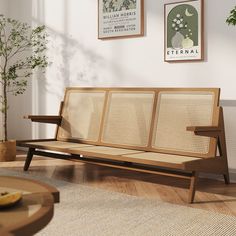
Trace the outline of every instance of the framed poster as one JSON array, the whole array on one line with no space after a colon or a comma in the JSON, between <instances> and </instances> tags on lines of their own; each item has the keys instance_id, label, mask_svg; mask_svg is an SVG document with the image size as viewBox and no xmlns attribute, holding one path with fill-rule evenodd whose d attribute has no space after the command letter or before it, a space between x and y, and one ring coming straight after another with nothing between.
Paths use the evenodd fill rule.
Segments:
<instances>
[{"instance_id":1,"label":"framed poster","mask_svg":"<svg viewBox=\"0 0 236 236\"><path fill-rule=\"evenodd\" d=\"M203 0L193 0L189 1L179 2L175 3L165 4L165 51L165 62L170 62L199 61L204 59L204 55L203 24Z\"/></svg>"},{"instance_id":2,"label":"framed poster","mask_svg":"<svg viewBox=\"0 0 236 236\"><path fill-rule=\"evenodd\" d=\"M128 37L143 36L144 32L144 0L98 0L98 38L101 39L119 38L124 37Z\"/></svg>"}]
</instances>

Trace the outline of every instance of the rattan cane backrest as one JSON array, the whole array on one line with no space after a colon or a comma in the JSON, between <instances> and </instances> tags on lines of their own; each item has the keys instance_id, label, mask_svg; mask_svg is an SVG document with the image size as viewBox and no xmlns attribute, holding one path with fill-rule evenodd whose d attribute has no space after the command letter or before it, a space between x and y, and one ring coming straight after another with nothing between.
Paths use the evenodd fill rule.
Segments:
<instances>
[{"instance_id":1,"label":"rattan cane backrest","mask_svg":"<svg viewBox=\"0 0 236 236\"><path fill-rule=\"evenodd\" d=\"M79 140L97 142L99 137L100 127L103 111L106 91L104 90L83 88L80 89L76 88L70 88L66 90L64 103L62 111L62 120L61 125L58 130L57 140Z\"/></svg>"},{"instance_id":2,"label":"rattan cane backrest","mask_svg":"<svg viewBox=\"0 0 236 236\"><path fill-rule=\"evenodd\" d=\"M152 147L157 151L168 153L187 155L203 157L212 156L216 149L216 143L214 139L195 135L193 132L186 131L186 127L191 126L200 126L217 125L217 119L213 116L215 116L219 98L219 90L215 89L203 90L205 89L193 90L183 89L182 91L165 89L167 90L161 90L158 94L158 99L154 127L152 143Z\"/></svg>"},{"instance_id":3,"label":"rattan cane backrest","mask_svg":"<svg viewBox=\"0 0 236 236\"><path fill-rule=\"evenodd\" d=\"M102 134L101 142L112 145L117 145L131 147L145 147L148 145L150 130L155 92L151 90L149 91L140 89L129 91L129 89L121 89L121 91L110 91L109 94L105 116Z\"/></svg>"},{"instance_id":4,"label":"rattan cane backrest","mask_svg":"<svg viewBox=\"0 0 236 236\"><path fill-rule=\"evenodd\" d=\"M182 89L158 88L68 88L66 91L62 113L62 121L57 134L58 141L75 141L98 145L126 148L156 152L204 157L214 156L216 148L216 139L198 136L191 132L185 130L189 126L218 125L217 113L219 98L219 89L190 89L186 88Z\"/></svg>"}]
</instances>

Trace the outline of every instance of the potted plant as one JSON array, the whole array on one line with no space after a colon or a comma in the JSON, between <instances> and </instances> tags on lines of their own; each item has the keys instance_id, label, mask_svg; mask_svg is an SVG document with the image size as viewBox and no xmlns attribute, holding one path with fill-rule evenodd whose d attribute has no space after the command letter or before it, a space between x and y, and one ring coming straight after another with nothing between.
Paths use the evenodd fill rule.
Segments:
<instances>
[{"instance_id":1,"label":"potted plant","mask_svg":"<svg viewBox=\"0 0 236 236\"><path fill-rule=\"evenodd\" d=\"M236 7L235 5L234 9L231 10L230 13L229 17L226 19L226 22L230 25L234 25L235 27L236 23Z\"/></svg>"},{"instance_id":2,"label":"potted plant","mask_svg":"<svg viewBox=\"0 0 236 236\"><path fill-rule=\"evenodd\" d=\"M3 122L0 124L0 128L3 137L0 137L0 161L10 161L15 159L16 153L16 141L12 140L8 140L8 111L9 107L8 98L9 94L16 96L24 93L26 89L28 79L30 79L34 70L38 68L44 69L48 64L45 54L47 42L47 34L45 30L45 26L39 26L35 28L31 28L27 23L23 23L17 20L9 18L6 18L2 15L0 15L0 90L0 107Z\"/></svg>"}]
</instances>

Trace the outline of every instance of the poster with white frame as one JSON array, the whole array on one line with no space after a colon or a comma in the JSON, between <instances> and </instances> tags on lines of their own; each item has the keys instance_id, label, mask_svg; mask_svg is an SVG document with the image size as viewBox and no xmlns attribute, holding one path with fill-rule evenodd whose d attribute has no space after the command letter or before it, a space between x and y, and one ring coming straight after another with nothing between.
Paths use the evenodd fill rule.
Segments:
<instances>
[{"instance_id":1,"label":"poster with white frame","mask_svg":"<svg viewBox=\"0 0 236 236\"><path fill-rule=\"evenodd\" d=\"M144 22L143 24L144 19L143 15L144 7L144 0L98 0L98 38L101 39L122 38L123 37L134 37L143 36L144 32Z\"/></svg>"},{"instance_id":2,"label":"poster with white frame","mask_svg":"<svg viewBox=\"0 0 236 236\"><path fill-rule=\"evenodd\" d=\"M204 59L204 55L203 26L203 0L192 0L180 2L165 4L165 50L164 50L166 62L176 62L195 61L199 61Z\"/></svg>"}]
</instances>

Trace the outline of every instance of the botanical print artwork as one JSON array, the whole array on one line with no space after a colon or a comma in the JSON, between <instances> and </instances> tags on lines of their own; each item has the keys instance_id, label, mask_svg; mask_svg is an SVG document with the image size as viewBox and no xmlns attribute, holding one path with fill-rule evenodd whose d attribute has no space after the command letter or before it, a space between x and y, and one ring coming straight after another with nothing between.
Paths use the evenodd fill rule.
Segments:
<instances>
[{"instance_id":1,"label":"botanical print artwork","mask_svg":"<svg viewBox=\"0 0 236 236\"><path fill-rule=\"evenodd\" d=\"M169 14L167 20L167 27L168 31L167 36L167 46L176 49L182 48L185 49L189 49L193 47L198 45L198 13L196 9L192 6L187 4L183 4L174 8L173 9Z\"/></svg>"},{"instance_id":2,"label":"botanical print artwork","mask_svg":"<svg viewBox=\"0 0 236 236\"><path fill-rule=\"evenodd\" d=\"M143 10L144 0L99 0L98 3L99 3L98 12L99 13L98 36L99 39L112 38L120 37L143 36Z\"/></svg>"},{"instance_id":3,"label":"botanical print artwork","mask_svg":"<svg viewBox=\"0 0 236 236\"><path fill-rule=\"evenodd\" d=\"M201 17L201 13L199 5L200 1L189 1L189 3L185 3L173 4L166 5L166 25L165 23L166 31L166 35L165 39L166 47L166 54L165 56L167 60L188 60L201 59Z\"/></svg>"},{"instance_id":4,"label":"botanical print artwork","mask_svg":"<svg viewBox=\"0 0 236 236\"><path fill-rule=\"evenodd\" d=\"M137 0L103 0L103 13L113 12L127 10L136 9L136 4Z\"/></svg>"}]
</instances>

